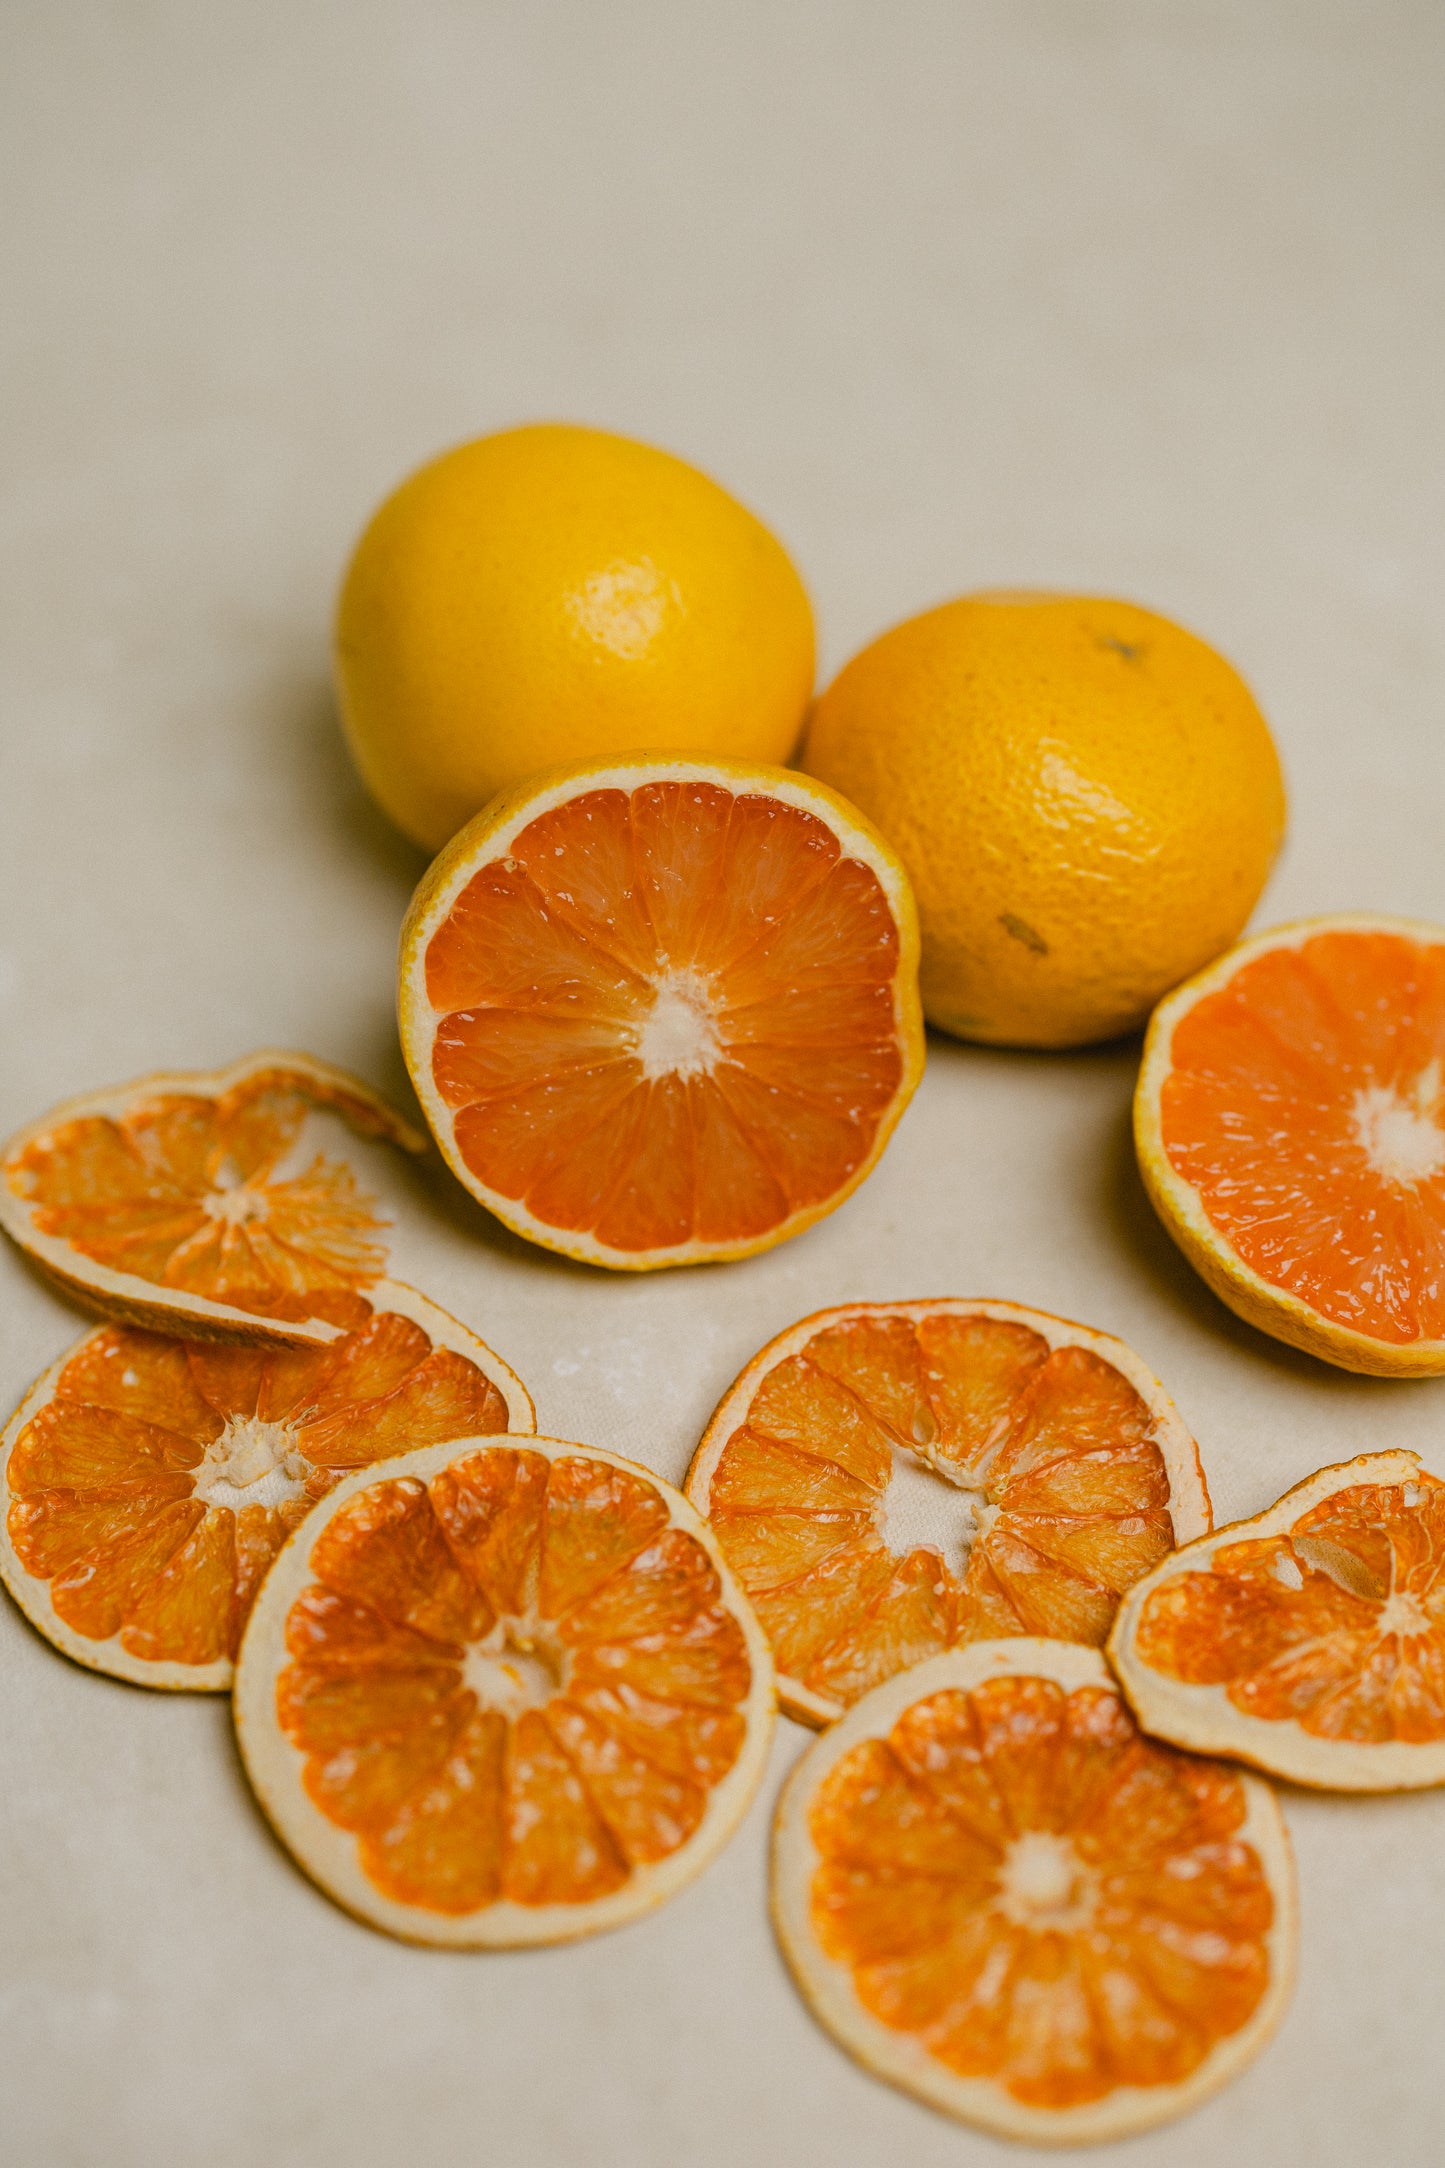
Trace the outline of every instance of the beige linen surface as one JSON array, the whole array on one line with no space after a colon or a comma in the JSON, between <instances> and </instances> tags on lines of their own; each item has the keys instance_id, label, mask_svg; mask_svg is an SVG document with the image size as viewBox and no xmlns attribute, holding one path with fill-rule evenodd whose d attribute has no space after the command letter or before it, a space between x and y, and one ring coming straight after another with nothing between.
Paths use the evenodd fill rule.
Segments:
<instances>
[{"instance_id":1,"label":"beige linen surface","mask_svg":"<svg viewBox=\"0 0 1445 2168\"><path fill-rule=\"evenodd\" d=\"M1293 835L1260 917L1369 907L1443 919L1442 10L1430 0L973 0L617 5L261 0L238 6L10 0L0 23L4 233L0 1129L67 1094L160 1066L206 1066L264 1042L307 1046L401 1091L390 999L395 929L422 861L367 807L344 762L327 694L326 619L344 553L373 499L443 443L527 416L572 415L660 441L724 477L794 548L820 608L826 670L895 618L972 585L1061 585L1135 596L1196 626L1246 670L1277 730L1293 788ZM295 1872L249 1804L220 1700L147 1696L70 1667L0 1603L0 2154L17 2168L382 2168L432 2159L531 2168L985 2163L1002 2150L865 2078L813 2026L780 1968L763 1909L767 1814L805 1735L783 1723L765 1793L721 1862L659 1917L586 1946L519 1957L450 1957L399 1947L342 1917ZM872 1182L824 1227L758 1261L640 1281L573 1268L506 1237L439 1172L425 1185L427 1290L484 1332L529 1381L543 1428L634 1454L676 1479L716 1396L763 1339L809 1309L846 1299L981 1293L1046 1305L1126 1336L1161 1373L1198 1434L1221 1517L1251 1512L1325 1460L1409 1445L1445 1474L1445 1387L1350 1380L1250 1334L1194 1281L1148 1213L1126 1137L1135 1048L1035 1059L935 1041L919 1095ZM1236 2086L1189 2121L1102 2156L1138 2167L1363 2162L1435 2168L1444 2147L1445 1795L1358 1802L1290 1797L1305 1920L1299 1993L1279 2040ZM0 1383L8 1407L84 1323L4 1253Z\"/></svg>"}]
</instances>

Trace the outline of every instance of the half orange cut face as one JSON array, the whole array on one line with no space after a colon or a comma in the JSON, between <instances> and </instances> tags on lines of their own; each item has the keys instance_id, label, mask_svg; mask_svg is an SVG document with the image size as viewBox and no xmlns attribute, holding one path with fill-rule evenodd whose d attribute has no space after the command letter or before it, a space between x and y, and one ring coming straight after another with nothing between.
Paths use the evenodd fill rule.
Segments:
<instances>
[{"instance_id":1,"label":"half orange cut face","mask_svg":"<svg viewBox=\"0 0 1445 2168\"><path fill-rule=\"evenodd\" d=\"M781 1798L773 1837L773 1911L782 1947L802 1991L821 2023L871 2071L960 2119L1016 2139L1055 2145L1117 2138L1176 2117L1223 2084L1257 2053L1282 2014L1293 1979L1296 1928L1293 1872L1287 1835L1271 1788L1223 1764L1176 1753L1141 1736L1099 1652L1047 1639L982 1642L921 1665L871 1692L802 1757Z\"/></svg>"},{"instance_id":2,"label":"half orange cut face","mask_svg":"<svg viewBox=\"0 0 1445 2168\"><path fill-rule=\"evenodd\" d=\"M1321 1788L1367 1791L1445 1784L1445 1484L1421 1468L1414 1453L1397 1451L1363 1457L1319 1471L1258 1517L1222 1528L1167 1559L1125 1598L1109 1644L1110 1658L1145 1729L1186 1747L1238 1756L1282 1778Z\"/></svg>"},{"instance_id":3,"label":"half orange cut face","mask_svg":"<svg viewBox=\"0 0 1445 2168\"><path fill-rule=\"evenodd\" d=\"M305 1135L312 1114L338 1115L354 1132L420 1153L426 1140L361 1081L307 1055L264 1051L215 1072L157 1075L65 1103L12 1137L0 1152L0 1226L54 1280L102 1313L162 1331L177 1327L204 1337L320 1343L369 1316L366 1290L387 1272L386 1218L347 1164L310 1148Z\"/></svg>"},{"instance_id":4,"label":"half orange cut face","mask_svg":"<svg viewBox=\"0 0 1445 2168\"><path fill-rule=\"evenodd\" d=\"M1245 942L1161 1003L1150 1028L1135 1101L1136 1140L1145 1186L1171 1234L1214 1291L1251 1325L1345 1368L1381 1375L1416 1376L1445 1372L1445 930L1405 921L1344 918L1305 921Z\"/></svg>"},{"instance_id":5,"label":"half orange cut face","mask_svg":"<svg viewBox=\"0 0 1445 2168\"><path fill-rule=\"evenodd\" d=\"M684 1886L724 1844L752 1798L771 1734L773 1681L766 1646L709 1533L680 1495L641 1467L595 1449L538 1438L448 1445L345 1481L304 1525L273 1567L254 1609L239 1661L235 1707L241 1750L256 1793L281 1837L320 1886L364 1920L408 1939L466 1947L567 1940L634 1919Z\"/></svg>"},{"instance_id":6,"label":"half orange cut face","mask_svg":"<svg viewBox=\"0 0 1445 2168\"><path fill-rule=\"evenodd\" d=\"M0 1575L25 1614L52 1643L89 1668L155 1688L222 1691L231 1685L233 1660L257 1587L290 1532L352 1469L462 1434L533 1430L533 1406L520 1380L485 1343L412 1289L387 1281L373 1288L377 1306L356 1329L319 1348L209 1344L112 1324L93 1331L39 1381L0 1438Z\"/></svg>"},{"instance_id":7,"label":"half orange cut face","mask_svg":"<svg viewBox=\"0 0 1445 2168\"><path fill-rule=\"evenodd\" d=\"M428 1121L453 1170L475 1197L526 1238L603 1265L632 1270L740 1256L788 1238L833 1209L872 1169L918 1080L923 1063L916 914L900 861L857 813L825 788L781 770L648 756L553 773L494 802L453 840L421 883L402 934L399 1004L404 1054Z\"/></svg>"},{"instance_id":8,"label":"half orange cut face","mask_svg":"<svg viewBox=\"0 0 1445 2168\"><path fill-rule=\"evenodd\" d=\"M687 1478L688 1496L707 1515L774 1648L782 1707L805 1722L830 1723L861 1694L898 1671L964 1642L1007 1635L1044 1635L1101 1646L1122 1592L1176 1545L1211 1526L1208 1494L1195 1445L1164 1389L1132 1351L1114 1337L1009 1303L945 1300L845 1306L807 1318L762 1349L725 1396L702 1439Z\"/></svg>"}]
</instances>

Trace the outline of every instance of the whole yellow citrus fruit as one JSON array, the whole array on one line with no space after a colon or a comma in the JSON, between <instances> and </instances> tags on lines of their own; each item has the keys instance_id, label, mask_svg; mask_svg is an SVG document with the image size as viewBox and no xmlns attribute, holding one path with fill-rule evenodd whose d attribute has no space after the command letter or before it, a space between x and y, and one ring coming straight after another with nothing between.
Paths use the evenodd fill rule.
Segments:
<instances>
[{"instance_id":1,"label":"whole yellow citrus fruit","mask_svg":"<svg viewBox=\"0 0 1445 2168\"><path fill-rule=\"evenodd\" d=\"M1168 619L1122 601L1044 594L985 594L958 599L893 628L852 659L816 704L801 765L853 801L896 847L914 883L922 926L921 990L928 1020L959 1037L1019 1046L1064 1047L1103 1039L1139 1026L1161 995L1223 950L1246 923L1284 833L1285 795L1278 758L1264 719L1240 677L1216 651Z\"/></svg>"},{"instance_id":2,"label":"whole yellow citrus fruit","mask_svg":"<svg viewBox=\"0 0 1445 2168\"><path fill-rule=\"evenodd\" d=\"M417 841L435 850L500 789L548 766L629 751L663 749L783 763L795 747L813 685L814 628L807 592L783 547L753 515L707 476L663 451L595 429L550 423L517 428L459 446L420 468L379 507L354 552L339 599L334 656L341 711L352 752L365 784L393 821Z\"/></svg>"}]
</instances>

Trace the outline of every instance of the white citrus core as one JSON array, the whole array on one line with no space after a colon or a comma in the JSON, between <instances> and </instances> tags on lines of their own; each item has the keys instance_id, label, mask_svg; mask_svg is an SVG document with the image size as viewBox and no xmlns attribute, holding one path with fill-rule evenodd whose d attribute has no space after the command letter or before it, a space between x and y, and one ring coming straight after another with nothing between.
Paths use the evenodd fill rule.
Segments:
<instances>
[{"instance_id":1,"label":"white citrus core","mask_svg":"<svg viewBox=\"0 0 1445 2168\"><path fill-rule=\"evenodd\" d=\"M531 1621L502 1617L484 1637L466 1646L462 1666L462 1683L474 1693L480 1706L512 1720L552 1699L565 1684L566 1652Z\"/></svg>"},{"instance_id":2,"label":"white citrus core","mask_svg":"<svg viewBox=\"0 0 1445 2168\"><path fill-rule=\"evenodd\" d=\"M900 1558L920 1545L938 1550L950 1571L961 1575L971 1548L996 1509L988 1506L983 1492L956 1485L909 1452L894 1447L892 1474L883 1496L877 1532L891 1554Z\"/></svg>"},{"instance_id":3,"label":"white citrus core","mask_svg":"<svg viewBox=\"0 0 1445 2168\"><path fill-rule=\"evenodd\" d=\"M263 1191L238 1183L211 1191L201 1199L201 1208L211 1219L235 1226L265 1215L266 1199Z\"/></svg>"},{"instance_id":4,"label":"white citrus core","mask_svg":"<svg viewBox=\"0 0 1445 2168\"><path fill-rule=\"evenodd\" d=\"M667 971L656 980L652 1007L637 1029L637 1052L645 1077L651 1081L671 1074L687 1080L709 1072L721 1053L714 1000L706 978L694 969Z\"/></svg>"},{"instance_id":5,"label":"white citrus core","mask_svg":"<svg viewBox=\"0 0 1445 2168\"><path fill-rule=\"evenodd\" d=\"M1408 1093L1386 1086L1363 1087L1355 1096L1354 1117L1359 1139L1371 1168L1385 1180L1402 1187L1414 1186L1445 1169L1445 1135L1434 1116L1440 1097L1441 1073L1439 1060L1431 1060Z\"/></svg>"},{"instance_id":6,"label":"white citrus core","mask_svg":"<svg viewBox=\"0 0 1445 2168\"><path fill-rule=\"evenodd\" d=\"M999 1874L999 1908L1013 1924L1036 1931L1076 1932L1088 1926L1093 1914L1096 1894L1093 1877L1067 1838L1045 1830L1028 1830L1015 1839L1006 1853Z\"/></svg>"},{"instance_id":7,"label":"white citrus core","mask_svg":"<svg viewBox=\"0 0 1445 2168\"><path fill-rule=\"evenodd\" d=\"M193 1494L207 1504L235 1509L247 1505L274 1507L302 1495L311 1465L294 1444L294 1433L286 1423L265 1421L255 1416L231 1416L219 1437L209 1445L193 1476Z\"/></svg>"}]
</instances>

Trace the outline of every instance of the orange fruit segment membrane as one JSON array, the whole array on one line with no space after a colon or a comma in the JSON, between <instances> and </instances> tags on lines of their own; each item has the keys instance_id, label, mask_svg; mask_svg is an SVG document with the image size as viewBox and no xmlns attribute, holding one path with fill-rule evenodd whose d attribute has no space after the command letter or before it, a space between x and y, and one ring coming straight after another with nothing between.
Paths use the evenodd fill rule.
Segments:
<instances>
[{"instance_id":1,"label":"orange fruit segment membrane","mask_svg":"<svg viewBox=\"0 0 1445 2168\"><path fill-rule=\"evenodd\" d=\"M1163 1388L1121 1341L1012 1304L942 1301L850 1306L815 1314L770 1343L744 1371L711 1420L688 1474L687 1493L710 1520L773 1645L783 1706L803 1721L829 1723L862 1693L903 1668L967 1641L1021 1633L1102 1645L1121 1593L1177 1544L1211 1526L1207 1491L1195 1446Z\"/></svg>"},{"instance_id":2,"label":"orange fruit segment membrane","mask_svg":"<svg viewBox=\"0 0 1445 2168\"><path fill-rule=\"evenodd\" d=\"M1042 1639L979 1643L930 1662L872 1692L804 1756L782 1797L775 1831L772 1902L784 1950L815 2015L870 2068L948 2112L1006 2135L1046 2142L1115 2137L1173 2117L1219 2086L1259 2049L1281 2012L1293 1971L1294 1895L1287 1836L1270 1788L1222 1763L1179 1754L1142 1736L1098 1652Z\"/></svg>"},{"instance_id":3,"label":"orange fruit segment membrane","mask_svg":"<svg viewBox=\"0 0 1445 2168\"><path fill-rule=\"evenodd\" d=\"M528 1238L599 1264L631 1269L743 1255L796 1233L836 1206L874 1166L922 1071L916 924L907 880L891 851L846 804L819 786L770 768L649 758L562 771L495 801L450 844L420 885L403 932L399 1004L406 1061L431 1128L456 1175L487 1207Z\"/></svg>"},{"instance_id":4,"label":"orange fruit segment membrane","mask_svg":"<svg viewBox=\"0 0 1445 2168\"><path fill-rule=\"evenodd\" d=\"M1422 1468L1414 1454L1399 1451L1359 1458L1321 1471L1255 1519L1226 1527L1182 1550L1138 1586L1119 1616L1109 1650L1145 1728L1185 1745L1234 1754L1293 1781L1329 1788L1378 1790L1445 1783L1445 1484Z\"/></svg>"},{"instance_id":5,"label":"orange fruit segment membrane","mask_svg":"<svg viewBox=\"0 0 1445 2168\"><path fill-rule=\"evenodd\" d=\"M1161 1005L1150 1031L1136 1099L1136 1136L1145 1183L1170 1232L1214 1290L1253 1325L1344 1367L1384 1375L1424 1375L1445 1371L1445 931L1408 922L1343 919L1309 921L1259 936L1183 987Z\"/></svg>"},{"instance_id":6,"label":"orange fruit segment membrane","mask_svg":"<svg viewBox=\"0 0 1445 2168\"><path fill-rule=\"evenodd\" d=\"M378 1305L358 1327L323 1346L287 1348L206 1343L111 1323L90 1333L38 1383L0 1440L0 1573L24 1612L53 1643L91 1669L158 1687L224 1690L259 1582L286 1538L348 1471L456 1436L532 1430L534 1413L522 1383L483 1342L412 1290L387 1281L372 1288Z\"/></svg>"},{"instance_id":7,"label":"orange fruit segment membrane","mask_svg":"<svg viewBox=\"0 0 1445 2168\"><path fill-rule=\"evenodd\" d=\"M724 1843L755 1787L771 1726L772 1676L764 1642L708 1534L679 1494L627 1461L564 1442L543 1439L440 1447L340 1487L269 1579L243 1645L235 1702L243 1755L263 1806L303 1866L331 1895L374 1924L417 1940L483 1945L567 1939L635 1917L683 1885Z\"/></svg>"},{"instance_id":8,"label":"orange fruit segment membrane","mask_svg":"<svg viewBox=\"0 0 1445 2168\"><path fill-rule=\"evenodd\" d=\"M309 1116L337 1114L355 1134L421 1152L425 1140L363 1083L306 1055L264 1052L215 1073L151 1077L60 1106L9 1140L0 1153L0 1225L55 1281L103 1313L162 1330L175 1326L208 1337L322 1342L368 1317L367 1291L388 1269L387 1218L347 1163L312 1149L307 1137Z\"/></svg>"}]
</instances>

